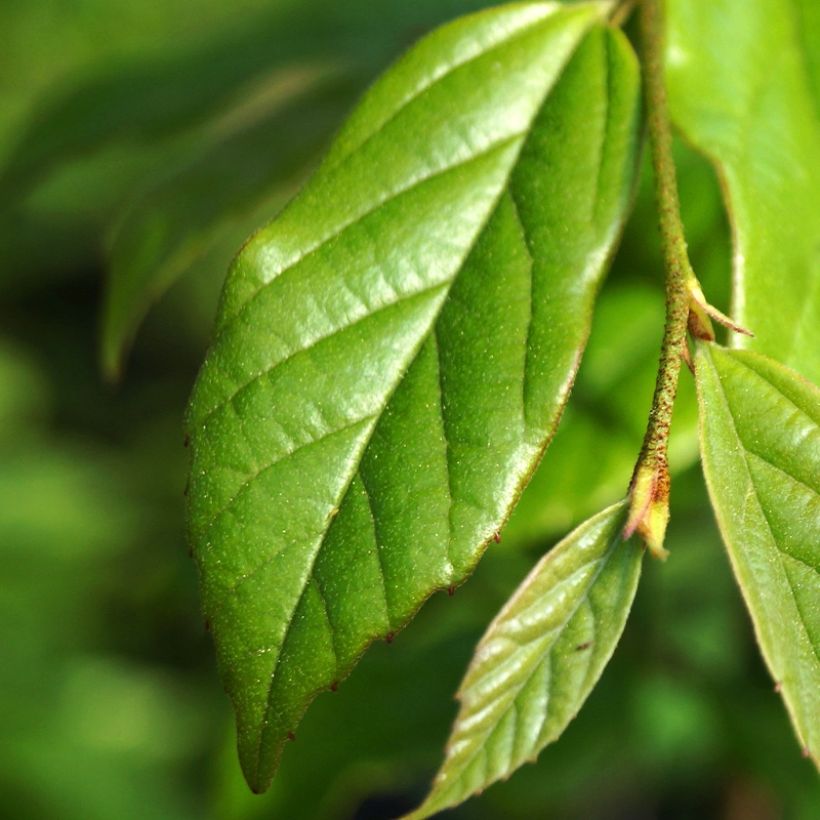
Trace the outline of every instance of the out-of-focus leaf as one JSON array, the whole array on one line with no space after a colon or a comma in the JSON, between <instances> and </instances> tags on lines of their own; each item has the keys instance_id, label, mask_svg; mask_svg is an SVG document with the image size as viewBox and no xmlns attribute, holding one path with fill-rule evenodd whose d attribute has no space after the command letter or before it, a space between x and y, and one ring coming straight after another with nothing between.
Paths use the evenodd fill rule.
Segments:
<instances>
[{"instance_id":1,"label":"out-of-focus leaf","mask_svg":"<svg viewBox=\"0 0 820 820\"><path fill-rule=\"evenodd\" d=\"M820 759L820 390L786 368L761 354L700 345L697 354L697 373L702 424L702 449L705 474L719 524L738 581L750 611L763 655L783 696L802 744L817 764Z\"/></svg>"},{"instance_id":2,"label":"out-of-focus leaf","mask_svg":"<svg viewBox=\"0 0 820 820\"><path fill-rule=\"evenodd\" d=\"M637 152L638 82L635 57L621 33L599 28L578 46L608 5L586 3L567 7L539 3L504 7L458 21L421 42L370 91L342 131L317 175L278 220L255 236L239 256L226 285L215 340L197 382L189 416L192 450L189 529L202 574L204 605L211 621L226 684L237 711L241 760L252 787L266 788L285 742L314 695L345 675L369 642L401 627L432 591L463 581L503 522L557 423L587 334L594 293L628 205Z\"/></svg>"},{"instance_id":3,"label":"out-of-focus leaf","mask_svg":"<svg viewBox=\"0 0 820 820\"><path fill-rule=\"evenodd\" d=\"M582 706L610 658L621 635L637 588L643 551L635 542L622 539L626 508L622 502L589 519L552 550L536 566L494 620L476 648L475 654L457 695L461 707L447 745L446 758L423 805L407 817L422 819L462 802L531 760L547 745L557 739Z\"/></svg>"},{"instance_id":4,"label":"out-of-focus leaf","mask_svg":"<svg viewBox=\"0 0 820 820\"><path fill-rule=\"evenodd\" d=\"M238 0L234 4L221 0L199 0L195 19L190 12L190 5L184 0L166 0L160 3L153 0L87 0L67 2L60 0L5 0L0 6L0 29L3 33L3 48L0 52L0 165L16 132L44 92L65 92L83 77L104 73L117 74L125 64L156 63L165 55L187 53L216 36L226 38L246 20L273 6L282 7L287 0ZM92 116L87 116L85 127L90 130L95 128ZM39 134L37 139L53 140L54 135Z\"/></svg>"},{"instance_id":5,"label":"out-of-focus leaf","mask_svg":"<svg viewBox=\"0 0 820 820\"><path fill-rule=\"evenodd\" d=\"M28 354L18 346L0 336L0 443L19 435L21 431L41 418L47 405L48 387L45 379Z\"/></svg>"},{"instance_id":6,"label":"out-of-focus leaf","mask_svg":"<svg viewBox=\"0 0 820 820\"><path fill-rule=\"evenodd\" d=\"M38 3L10 14L7 23L11 44L16 46L17 60L10 69L25 72L27 51L33 42L61 55L60 61L40 60L39 71L55 73L46 80L35 66L29 73L35 100L28 103L29 113L25 125L18 125L15 145L8 151L0 181L6 201L27 192L59 163L97 149L109 141L131 142L167 136L172 130L187 127L212 110L259 69L274 62L268 39L266 56L262 42L280 29L293 0L277 0L273 8L256 0L242 0L232 15L223 3L207 0L198 8L198 25L191 25L190 9L176 0L169 3L106 4L93 0L87 4L86 18Z\"/></svg>"},{"instance_id":7,"label":"out-of-focus leaf","mask_svg":"<svg viewBox=\"0 0 820 820\"><path fill-rule=\"evenodd\" d=\"M116 376L124 350L150 303L215 246L225 247L230 239L235 244L221 260L225 271L234 252L257 225L261 209L271 218L292 194L307 162L312 158L346 108L358 83L342 80L328 81L327 70L317 66L276 72L209 128L213 135L199 155L184 168L156 185L129 208L114 233L110 254L110 266L102 320L102 363L109 376Z\"/></svg>"},{"instance_id":8,"label":"out-of-focus leaf","mask_svg":"<svg viewBox=\"0 0 820 820\"><path fill-rule=\"evenodd\" d=\"M820 42L805 43L795 3L782 0L690 2L686 0L669 0L668 9L668 84L673 118L693 143L713 160L724 181L734 232L735 287L733 317L756 334L753 338L737 335L732 343L776 357L815 382L820 381L820 198L820 122L807 70L807 53L817 52Z\"/></svg>"}]
</instances>

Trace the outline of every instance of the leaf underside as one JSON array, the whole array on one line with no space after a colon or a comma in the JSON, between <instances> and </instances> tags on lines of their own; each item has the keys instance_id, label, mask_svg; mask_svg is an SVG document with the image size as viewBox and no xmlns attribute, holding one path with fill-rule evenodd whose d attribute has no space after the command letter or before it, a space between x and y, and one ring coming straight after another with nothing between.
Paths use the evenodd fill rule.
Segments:
<instances>
[{"instance_id":1,"label":"leaf underside","mask_svg":"<svg viewBox=\"0 0 820 820\"><path fill-rule=\"evenodd\" d=\"M701 443L705 475L724 541L756 630L761 650L782 695L805 752L820 763L820 390L791 371L763 355L704 345L698 349L696 366L701 415Z\"/></svg>"},{"instance_id":2,"label":"leaf underside","mask_svg":"<svg viewBox=\"0 0 820 820\"><path fill-rule=\"evenodd\" d=\"M269 783L286 741L314 696L343 678L372 639L392 636L432 592L462 582L503 522L554 431L589 330L592 301L627 208L638 153L639 85L636 60L622 34L595 25L609 6L597 2L567 7L538 3L503 7L459 20L423 40L371 89L340 133L321 168L296 200L242 249L225 286L216 337L199 377L188 414L193 458L189 498L189 529L223 676L237 715L240 757L250 787L261 792Z\"/></svg>"},{"instance_id":3,"label":"leaf underside","mask_svg":"<svg viewBox=\"0 0 820 820\"><path fill-rule=\"evenodd\" d=\"M479 644L458 694L461 705L447 747L446 757L425 803L407 818L418 820L460 803L498 780L506 778L524 763L533 761L544 747L555 740L574 718L601 675L621 635L637 589L643 552L636 542L622 540L627 507L623 501L590 518L541 559L489 627Z\"/></svg>"},{"instance_id":4,"label":"leaf underside","mask_svg":"<svg viewBox=\"0 0 820 820\"><path fill-rule=\"evenodd\" d=\"M790 0L759 0L755 2L668 0L667 5L668 33L668 83L672 116L689 140L711 159L722 177L734 235L734 319L755 333L753 338L735 334L731 343L775 358L820 384L820 201L820 119L812 88L816 88L817 25L805 26L818 18L800 15L801 3Z\"/></svg>"}]
</instances>

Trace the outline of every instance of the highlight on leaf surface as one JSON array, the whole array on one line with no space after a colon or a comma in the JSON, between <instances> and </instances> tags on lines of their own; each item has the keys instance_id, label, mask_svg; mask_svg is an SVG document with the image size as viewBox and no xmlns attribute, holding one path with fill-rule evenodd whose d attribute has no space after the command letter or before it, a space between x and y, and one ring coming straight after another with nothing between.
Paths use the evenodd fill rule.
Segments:
<instances>
[{"instance_id":1,"label":"highlight on leaf surface","mask_svg":"<svg viewBox=\"0 0 820 820\"><path fill-rule=\"evenodd\" d=\"M285 742L314 696L346 676L370 641L396 633L433 591L461 583L504 522L558 424L589 331L592 302L630 203L639 139L640 99L637 60L623 35L602 25L609 3L572 4L532 3L500 7L464 18L427 36L376 83L348 120L313 179L276 220L253 237L235 262L225 286L215 338L199 376L189 410L192 467L189 498L189 532L224 680L237 714L240 757L246 778L257 792L268 787Z\"/></svg>"},{"instance_id":2,"label":"highlight on leaf surface","mask_svg":"<svg viewBox=\"0 0 820 820\"><path fill-rule=\"evenodd\" d=\"M490 625L479 644L457 695L461 705L447 745L446 757L425 802L406 819L419 820L460 803L500 779L505 779L526 762L532 762L545 746L557 739L579 710L602 673L622 633L637 588L643 552L636 539L624 540L622 534L628 511L627 502L619 502L586 521L542 558Z\"/></svg>"},{"instance_id":3,"label":"highlight on leaf surface","mask_svg":"<svg viewBox=\"0 0 820 820\"><path fill-rule=\"evenodd\" d=\"M820 118L812 90L813 40L806 40L795 0L759 0L755 2L666 0L667 44L667 83L672 117L689 141L712 160L723 183L733 234L733 320L755 336L734 335L730 344L773 356L815 382L820 382L820 268L820 210L817 193L820 188Z\"/></svg>"},{"instance_id":4,"label":"highlight on leaf surface","mask_svg":"<svg viewBox=\"0 0 820 820\"><path fill-rule=\"evenodd\" d=\"M735 574L750 613L764 658L783 698L805 753L820 764L820 390L794 372L765 356L744 351L730 351L712 344L698 345L696 369L701 417L701 443L704 471L717 519Z\"/></svg>"}]
</instances>

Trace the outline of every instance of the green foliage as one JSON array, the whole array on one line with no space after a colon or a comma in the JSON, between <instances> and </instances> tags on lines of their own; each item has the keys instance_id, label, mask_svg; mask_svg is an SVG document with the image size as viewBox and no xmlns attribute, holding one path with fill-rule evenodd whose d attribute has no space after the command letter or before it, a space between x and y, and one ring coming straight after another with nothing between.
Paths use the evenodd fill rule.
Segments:
<instances>
[{"instance_id":1,"label":"green foliage","mask_svg":"<svg viewBox=\"0 0 820 820\"><path fill-rule=\"evenodd\" d=\"M381 77L320 165L319 155L367 83L429 29L490 4L484 0L202 0L194 14L182 0L9 0L0 6L0 454L0 635L5 653L1 674L0 802L19 817L267 820L271 817L372 820L403 815L423 802L452 720L473 749L451 698L495 612L515 635L526 625L509 613L541 583L529 609L537 633L556 594L551 570L585 562L568 531L624 495L650 412L664 305L649 156L631 202L638 118L634 58L621 33L600 23L625 3L514 3L484 14L485 21L547 15L577 23L553 51L539 22L493 57L466 19L449 25L483 70L462 71L463 85L434 73L450 59L431 46L399 61L407 84L416 70L426 92L406 106L396 67ZM814 0L667 2L667 85L675 127L681 208L691 263L710 301L757 336L696 350L700 403L684 368L669 441L673 485L668 564L649 562L602 687L556 675L526 703L545 702L554 729L520 755L487 723L495 772L503 778L553 735L535 763L455 810L463 818L710 816L749 813L814 820L820 813L815 764L817 760L817 392L779 362L816 381L820 373L818 231L820 8ZM235 761L236 735L196 603L195 572L185 550L182 499L188 458L180 429L185 400L209 342L224 272L247 237L282 213L249 244L233 270L220 324L272 270L253 253L289 242L297 254L336 228L342 233L271 283L244 323L215 341L228 371L202 376L227 396L287 349L296 355L223 408L225 441L192 434L196 460L207 472L190 483L192 510L269 460L274 415L307 436L372 401L372 427L343 471L322 460L266 493L264 478L242 517L220 523L221 543L235 548L220 573L241 573L278 541L300 503L310 526L235 619L210 615L222 656L249 636L267 648L277 624L289 630L274 694L268 762L318 690L264 797L251 795ZM407 300L374 317L384 297L410 294L422 281L439 282L442 311L407 337ZM555 633L541 633L528 647L513 647L503 668L480 667L508 684L537 667ZM605 124L621 121L620 183L595 174ZM489 537L491 545L467 584L430 599L396 641L367 642L395 632L431 591L452 586L472 569ZM366 484L378 500L379 532L358 525L355 492ZM560 654L560 636L547 657L603 667L605 644ZM511 162L494 153L451 167L503 133L510 136ZM333 637L313 598L318 578L332 590ZM101 387L93 352L96 326L106 376L128 375L115 390ZM359 318L356 324L299 353L305 335ZM613 648L629 606L598 619ZM614 521L609 555L640 562L640 551L621 541ZM441 391L419 370L435 343ZM523 327L530 303L539 347L528 357ZM464 796L486 785L482 771L456 778ZM710 501L696 469L698 415ZM554 433L548 452L503 525L542 447ZM378 192L411 180L419 186L383 203ZM476 196L477 174L495 161L498 176ZM415 179L414 169L441 169L440 185ZM365 137L379 112L389 112L384 134ZM261 693L273 678L264 671L245 691ZM318 173L293 205L285 204L317 165ZM520 232L508 231L511 201L519 206ZM620 54L621 85L603 82ZM722 559L714 509L735 571ZM604 282L617 235L631 209L617 255ZM451 573L441 558L452 543L459 553ZM288 617L304 580L308 603ZM478 685L466 687L463 707L477 703ZM445 257L461 261L445 270L425 263ZM389 581L382 596L375 556ZM206 604L221 594L205 580ZM521 123L499 114L527 110ZM410 199L431 208L404 212Z\"/></svg>"},{"instance_id":2,"label":"green foliage","mask_svg":"<svg viewBox=\"0 0 820 820\"><path fill-rule=\"evenodd\" d=\"M628 201L635 167L638 81L634 57L622 36L601 29L580 40L606 7L587 3L570 9L533 5L484 13L444 28L419 44L369 92L342 130L317 174L281 216L246 245L227 280L214 342L197 383L189 419L192 449L190 526L205 599L227 687L237 709L242 765L253 788L264 789L309 699L344 677L370 640L394 634L433 591L460 584L499 529L554 429L588 333L591 301Z\"/></svg>"},{"instance_id":3,"label":"green foliage","mask_svg":"<svg viewBox=\"0 0 820 820\"><path fill-rule=\"evenodd\" d=\"M698 350L697 367L702 426L702 447L705 473L719 524L737 577L753 619L761 649L787 705L806 753L820 759L820 614L816 583L820 570L820 390L776 362L760 355L704 346Z\"/></svg>"},{"instance_id":4,"label":"green foliage","mask_svg":"<svg viewBox=\"0 0 820 820\"><path fill-rule=\"evenodd\" d=\"M478 645L457 696L461 706L447 746L447 756L424 805L407 817L423 818L461 802L535 758L542 749L561 734L596 684L620 637L636 591L643 552L638 544L623 540L622 533L626 518L624 502L609 508L584 523L540 560L491 624Z\"/></svg>"},{"instance_id":5,"label":"green foliage","mask_svg":"<svg viewBox=\"0 0 820 820\"><path fill-rule=\"evenodd\" d=\"M723 0L707 3L669 0L669 91L674 119L689 139L713 160L724 183L733 226L735 291L732 300L735 320L755 333L752 339L739 337L737 343L779 359L815 382L820 381L820 247L820 210L817 206L817 192L820 188L820 122L806 67L818 45L806 39L794 1L774 0L746 3ZM761 43L767 43L767 58L761 58Z\"/></svg>"}]
</instances>

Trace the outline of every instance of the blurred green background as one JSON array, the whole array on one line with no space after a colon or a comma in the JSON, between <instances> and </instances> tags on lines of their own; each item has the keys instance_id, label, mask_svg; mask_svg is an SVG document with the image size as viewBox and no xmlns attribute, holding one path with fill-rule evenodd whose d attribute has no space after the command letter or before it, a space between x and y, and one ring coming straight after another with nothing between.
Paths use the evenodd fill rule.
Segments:
<instances>
[{"instance_id":1,"label":"blurred green background","mask_svg":"<svg viewBox=\"0 0 820 820\"><path fill-rule=\"evenodd\" d=\"M0 399L0 717L0 815L16 819L389 818L410 807L423 795L455 712L452 696L479 634L534 561L577 521L623 494L642 435L661 332L660 267L650 190L644 173L631 222L600 300L590 347L561 430L506 532L470 582L451 599L439 595L391 646L376 645L340 691L318 698L300 729L269 794L253 798L244 786L235 757L232 721L199 613L195 571L184 538L182 413L209 335L218 293L230 258L249 232L276 213L304 178L363 87L408 44L440 21L486 4L476 0L128 0L4 0L0 5ZM533 765L450 815L459 819L820 818L817 778L800 751L760 659L711 516L698 470L692 379L684 372L672 451L676 476L668 564L648 563L625 637L600 686L562 740ZM712 301L727 306L731 242L715 178L703 160L679 144L682 196L693 261ZM124 373L117 362L136 334Z\"/></svg>"}]
</instances>

